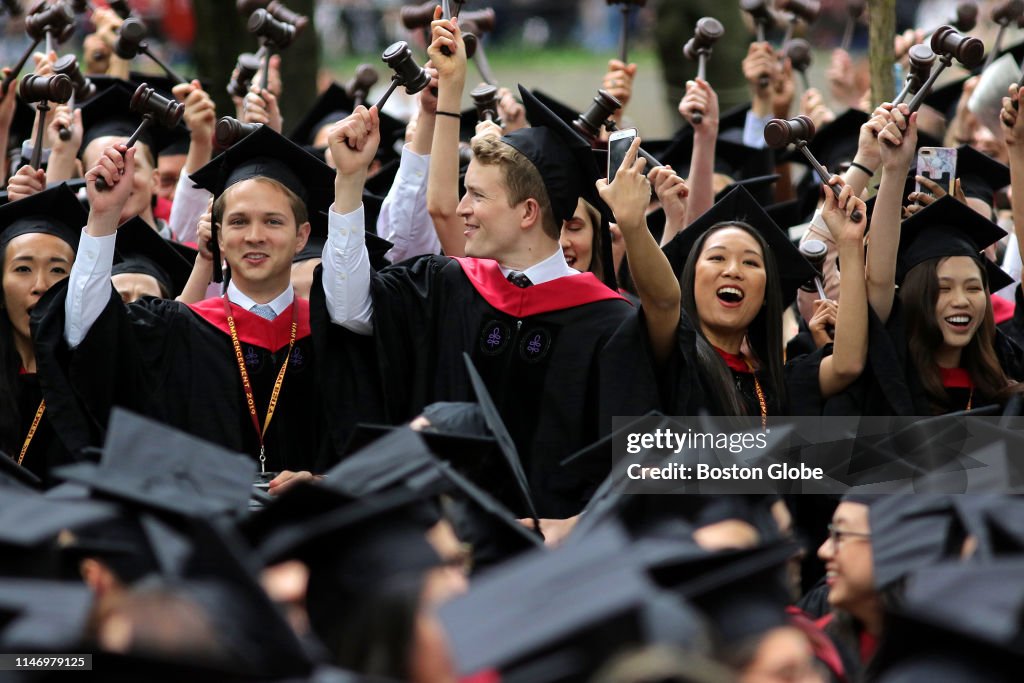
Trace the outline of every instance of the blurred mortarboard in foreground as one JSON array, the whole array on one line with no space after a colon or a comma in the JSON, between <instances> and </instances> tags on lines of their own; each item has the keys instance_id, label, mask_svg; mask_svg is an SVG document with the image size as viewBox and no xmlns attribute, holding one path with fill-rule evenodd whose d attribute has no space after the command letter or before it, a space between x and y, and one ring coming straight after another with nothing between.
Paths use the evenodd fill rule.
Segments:
<instances>
[{"instance_id":1,"label":"blurred mortarboard in foreground","mask_svg":"<svg viewBox=\"0 0 1024 683\"><path fill-rule=\"evenodd\" d=\"M986 247L998 241L1006 235L1005 231L963 203L947 195L920 210L902 223L897 266L897 282L901 282L908 272L917 265L931 259L955 256L971 256L975 258L985 258L979 254Z\"/></svg>"},{"instance_id":2,"label":"blurred mortarboard in foreground","mask_svg":"<svg viewBox=\"0 0 1024 683\"><path fill-rule=\"evenodd\" d=\"M779 227L749 193L742 187L736 187L673 239L663 250L677 275L681 274L687 259L697 240L715 225L725 222L743 222L752 226L766 241L774 254L782 286L783 305L787 306L795 299L797 288L814 277L814 269Z\"/></svg>"},{"instance_id":3,"label":"blurred mortarboard in foreground","mask_svg":"<svg viewBox=\"0 0 1024 683\"><path fill-rule=\"evenodd\" d=\"M162 237L148 224L136 216L118 228L116 235L116 253L118 257L111 274L134 273L149 275L157 281L163 291L163 298L173 299L182 292L192 271L194 259L190 263L169 241Z\"/></svg>"},{"instance_id":4,"label":"blurred mortarboard in foreground","mask_svg":"<svg viewBox=\"0 0 1024 683\"><path fill-rule=\"evenodd\" d=\"M100 464L81 463L65 466L55 471L56 477L88 486L95 496L117 500L135 506L190 517L209 517L221 515L241 515L246 511L257 464L251 459L149 419L119 409L112 413Z\"/></svg>"},{"instance_id":5,"label":"blurred mortarboard in foreground","mask_svg":"<svg viewBox=\"0 0 1024 683\"><path fill-rule=\"evenodd\" d=\"M10 487L27 491L42 489L43 485L42 480L29 470L17 464L17 462L0 450L0 487Z\"/></svg>"},{"instance_id":6,"label":"blurred mortarboard in foreground","mask_svg":"<svg viewBox=\"0 0 1024 683\"><path fill-rule=\"evenodd\" d=\"M62 582L23 578L19 579L0 579L0 647L8 652L22 651L76 652L84 641L86 626L91 610L94 597L92 591L81 582Z\"/></svg>"},{"instance_id":7,"label":"blurred mortarboard in foreground","mask_svg":"<svg viewBox=\"0 0 1024 683\"><path fill-rule=\"evenodd\" d=\"M4 248L13 239L24 234L35 233L48 234L59 238L67 243L76 251L81 233L88 216L75 195L64 183L55 187L19 200L0 206L0 248Z\"/></svg>"}]
</instances>

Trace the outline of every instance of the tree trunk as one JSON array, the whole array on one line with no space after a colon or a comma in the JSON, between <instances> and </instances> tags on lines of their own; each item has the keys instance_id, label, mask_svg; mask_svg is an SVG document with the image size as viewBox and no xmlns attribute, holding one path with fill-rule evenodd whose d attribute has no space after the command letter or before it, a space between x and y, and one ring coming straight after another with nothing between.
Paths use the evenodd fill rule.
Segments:
<instances>
[{"instance_id":1,"label":"tree trunk","mask_svg":"<svg viewBox=\"0 0 1024 683\"><path fill-rule=\"evenodd\" d=\"M869 51L872 105L877 105L883 102L892 101L895 95L893 66L895 61L893 46L895 33L895 9L896 0L869 0L868 7L869 15Z\"/></svg>"},{"instance_id":2,"label":"tree trunk","mask_svg":"<svg viewBox=\"0 0 1024 683\"><path fill-rule=\"evenodd\" d=\"M234 107L226 88L239 53L254 52L258 49L258 40L246 29L246 19L238 13L235 2L227 0L192 0L196 22L196 35L194 49L197 73L210 87L210 93L217 105L218 116L234 115ZM283 117L285 134L300 120L316 96L316 78L319 67L319 49L313 13L315 0L288 0L288 7L309 18L309 23L300 38L282 52L282 81L285 91L279 102Z\"/></svg>"}]
</instances>

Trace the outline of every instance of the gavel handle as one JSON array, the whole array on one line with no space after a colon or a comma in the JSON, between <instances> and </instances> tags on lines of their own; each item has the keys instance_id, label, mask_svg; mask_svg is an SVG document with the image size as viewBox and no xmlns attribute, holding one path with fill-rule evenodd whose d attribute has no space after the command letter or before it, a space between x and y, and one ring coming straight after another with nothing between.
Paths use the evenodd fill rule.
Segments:
<instances>
[{"instance_id":1,"label":"gavel handle","mask_svg":"<svg viewBox=\"0 0 1024 683\"><path fill-rule=\"evenodd\" d=\"M72 130L68 127L63 126L59 128L58 135L62 141L67 141L71 139L72 135ZM69 109L73 118L73 113L75 108L76 98L76 94L73 90L71 97L68 103Z\"/></svg>"},{"instance_id":2,"label":"gavel handle","mask_svg":"<svg viewBox=\"0 0 1024 683\"><path fill-rule=\"evenodd\" d=\"M36 135L33 149L29 164L35 170L39 170L41 163L45 132L45 118L50 108L44 99L36 104L37 112Z\"/></svg>"},{"instance_id":3,"label":"gavel handle","mask_svg":"<svg viewBox=\"0 0 1024 683\"><path fill-rule=\"evenodd\" d=\"M483 81L492 86L499 85L490 68L489 64L482 42L482 40L478 39L477 47L473 57L473 61Z\"/></svg>"},{"instance_id":4,"label":"gavel handle","mask_svg":"<svg viewBox=\"0 0 1024 683\"><path fill-rule=\"evenodd\" d=\"M441 0L442 14L442 19L447 20L452 18L452 14L449 0ZM445 56L451 56L451 50L446 46L442 46L441 51ZM428 34L428 46L430 42ZM429 34L429 24L427 28Z\"/></svg>"},{"instance_id":5,"label":"gavel handle","mask_svg":"<svg viewBox=\"0 0 1024 683\"><path fill-rule=\"evenodd\" d=\"M908 76L902 89L893 101L893 104L896 105L903 103L910 92L912 85L912 77Z\"/></svg>"},{"instance_id":6,"label":"gavel handle","mask_svg":"<svg viewBox=\"0 0 1024 683\"><path fill-rule=\"evenodd\" d=\"M757 42L766 42L766 32L765 25L763 21L756 21L756 34Z\"/></svg>"},{"instance_id":7,"label":"gavel handle","mask_svg":"<svg viewBox=\"0 0 1024 683\"><path fill-rule=\"evenodd\" d=\"M798 20L795 14L788 24L781 46L788 44L793 37L795 30L796 25Z\"/></svg>"},{"instance_id":8,"label":"gavel handle","mask_svg":"<svg viewBox=\"0 0 1024 683\"><path fill-rule=\"evenodd\" d=\"M261 91L266 90L269 83L269 76L270 60L273 54L273 50L269 43L265 43L261 49L264 50L262 57L263 63L260 78L259 86Z\"/></svg>"},{"instance_id":9,"label":"gavel handle","mask_svg":"<svg viewBox=\"0 0 1024 683\"><path fill-rule=\"evenodd\" d=\"M1018 89L1024 88L1024 74L1022 74L1021 79L1017 83ZM1013 107L1015 110L1019 110L1019 99L1012 102Z\"/></svg>"},{"instance_id":10,"label":"gavel handle","mask_svg":"<svg viewBox=\"0 0 1024 683\"><path fill-rule=\"evenodd\" d=\"M129 138L125 144L128 149L132 148L144 132L151 126L153 119L151 114L144 115L140 124ZM97 190L104 191L111 189L102 176L96 179L95 185Z\"/></svg>"},{"instance_id":11,"label":"gavel handle","mask_svg":"<svg viewBox=\"0 0 1024 683\"><path fill-rule=\"evenodd\" d=\"M6 95L11 83L18 77L31 55L38 46L42 39L36 39L23 54L19 61L5 78L2 83L2 94Z\"/></svg>"},{"instance_id":12,"label":"gavel handle","mask_svg":"<svg viewBox=\"0 0 1024 683\"><path fill-rule=\"evenodd\" d=\"M631 6L631 3L626 3L621 6L620 10L622 15L621 19L622 21L620 32L619 52L621 60L623 64L628 64L628 37L629 29L628 24Z\"/></svg>"},{"instance_id":13,"label":"gavel handle","mask_svg":"<svg viewBox=\"0 0 1024 683\"><path fill-rule=\"evenodd\" d=\"M49 55L53 48L53 39L51 30L47 29L45 32L45 54Z\"/></svg>"},{"instance_id":14,"label":"gavel handle","mask_svg":"<svg viewBox=\"0 0 1024 683\"><path fill-rule=\"evenodd\" d=\"M840 48L844 51L848 52L852 43L856 22L856 20L848 15Z\"/></svg>"},{"instance_id":15,"label":"gavel handle","mask_svg":"<svg viewBox=\"0 0 1024 683\"><path fill-rule=\"evenodd\" d=\"M218 241L216 237L216 231L215 229L211 231L212 238L208 244L211 253L212 267L212 281L219 284L223 282L223 274L222 259Z\"/></svg>"},{"instance_id":16,"label":"gavel handle","mask_svg":"<svg viewBox=\"0 0 1024 683\"><path fill-rule=\"evenodd\" d=\"M1002 40L1007 26L1006 22L1000 22L996 37L993 46L986 57L982 70L983 71L989 67L999 53Z\"/></svg>"},{"instance_id":17,"label":"gavel handle","mask_svg":"<svg viewBox=\"0 0 1024 683\"><path fill-rule=\"evenodd\" d=\"M381 111L392 94L401 82L397 76L393 76L391 83L387 90L377 101L374 106L377 108L378 112Z\"/></svg>"},{"instance_id":18,"label":"gavel handle","mask_svg":"<svg viewBox=\"0 0 1024 683\"><path fill-rule=\"evenodd\" d=\"M950 65L952 61L952 57L948 55L944 55L939 58L938 63L933 69L926 82L921 86L908 105L911 113L917 111L932 88L938 77L946 67Z\"/></svg>"},{"instance_id":19,"label":"gavel handle","mask_svg":"<svg viewBox=\"0 0 1024 683\"><path fill-rule=\"evenodd\" d=\"M189 82L178 74L160 59L146 46L141 46L141 52L146 55L152 60L173 80L180 84Z\"/></svg>"},{"instance_id":20,"label":"gavel handle","mask_svg":"<svg viewBox=\"0 0 1024 683\"><path fill-rule=\"evenodd\" d=\"M824 289L821 277L817 273L814 277L814 282L818 292L820 299L825 300L828 298Z\"/></svg>"},{"instance_id":21,"label":"gavel handle","mask_svg":"<svg viewBox=\"0 0 1024 683\"><path fill-rule=\"evenodd\" d=\"M834 195L838 198L841 192L838 187L828 184L830 177L826 169L818 161L807 147L806 142L801 140L797 143L797 147L805 157L819 176L823 183L830 187ZM862 221L863 215L860 210L855 210L851 215L851 219L856 222Z\"/></svg>"},{"instance_id":22,"label":"gavel handle","mask_svg":"<svg viewBox=\"0 0 1024 683\"><path fill-rule=\"evenodd\" d=\"M806 70L799 71L804 91L810 90L809 79L807 75Z\"/></svg>"},{"instance_id":23,"label":"gavel handle","mask_svg":"<svg viewBox=\"0 0 1024 683\"><path fill-rule=\"evenodd\" d=\"M703 50L703 49L698 52L698 70L697 79L706 80L706 60L708 55L707 51ZM695 125L701 124L703 120L703 111L695 111L691 118L691 122Z\"/></svg>"}]
</instances>

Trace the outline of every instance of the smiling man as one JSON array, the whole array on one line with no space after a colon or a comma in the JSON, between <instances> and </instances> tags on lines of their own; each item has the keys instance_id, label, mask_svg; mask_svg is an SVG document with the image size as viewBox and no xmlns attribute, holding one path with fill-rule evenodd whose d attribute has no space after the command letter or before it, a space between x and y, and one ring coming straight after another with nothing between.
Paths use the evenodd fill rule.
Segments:
<instances>
[{"instance_id":1,"label":"smiling man","mask_svg":"<svg viewBox=\"0 0 1024 683\"><path fill-rule=\"evenodd\" d=\"M84 256L48 310L43 326L51 338L60 333L71 352L70 361L62 368L101 433L113 405L124 405L257 459L267 473L286 469L319 471L316 460L321 443L308 302L294 297L290 279L292 257L304 247L312 221L325 220L322 213L329 201L333 173L327 166L265 126L192 175L193 181L214 193L213 227L200 227L201 250L189 282L205 289L214 267L208 244L212 231L232 276L225 295L190 304L147 297L126 306L111 288L110 277L117 226L132 192L137 150L109 146L86 176L91 209L81 240ZM113 189L97 191L96 179L102 177Z\"/></svg>"}]
</instances>

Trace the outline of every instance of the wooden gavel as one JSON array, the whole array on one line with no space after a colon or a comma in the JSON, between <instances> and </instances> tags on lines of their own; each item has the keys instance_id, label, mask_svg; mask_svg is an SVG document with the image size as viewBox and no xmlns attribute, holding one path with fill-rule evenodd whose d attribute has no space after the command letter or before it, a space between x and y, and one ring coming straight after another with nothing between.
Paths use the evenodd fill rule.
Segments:
<instances>
[{"instance_id":1,"label":"wooden gavel","mask_svg":"<svg viewBox=\"0 0 1024 683\"><path fill-rule=\"evenodd\" d=\"M741 9L749 14L754 22L756 29L756 38L757 42L766 42L766 32L768 27L776 23L776 18L771 8L768 0L740 0ZM759 87L763 89L770 85L770 75L764 74L759 77Z\"/></svg>"},{"instance_id":2,"label":"wooden gavel","mask_svg":"<svg viewBox=\"0 0 1024 683\"><path fill-rule=\"evenodd\" d=\"M984 64L983 69L988 67L999 53L1006 28L1012 23L1019 23L1024 17L1024 0L1007 0L993 9L991 17L993 21L999 26L995 40L992 48L989 52Z\"/></svg>"},{"instance_id":3,"label":"wooden gavel","mask_svg":"<svg viewBox=\"0 0 1024 683\"><path fill-rule=\"evenodd\" d=\"M490 8L480 10L463 13L460 17L460 25L464 31L464 41L466 46L467 58L472 60L482 78L486 83L496 86L497 82L490 67L482 41L483 35L494 30L496 19L494 10Z\"/></svg>"},{"instance_id":4,"label":"wooden gavel","mask_svg":"<svg viewBox=\"0 0 1024 683\"><path fill-rule=\"evenodd\" d=\"M178 74L160 59L150 50L148 44L145 40L148 34L148 30L146 26L140 19L132 17L124 20L118 31L118 37L114 47L115 54L122 59L131 60L140 54L144 54L159 66L167 75L171 79L179 83L187 83L187 80Z\"/></svg>"},{"instance_id":5,"label":"wooden gavel","mask_svg":"<svg viewBox=\"0 0 1024 683\"><path fill-rule=\"evenodd\" d=\"M417 5L402 7L400 11L400 21L406 30L428 29L432 23L435 9L439 5L439 0L425 0L427 1ZM465 0L456 0L448 4L452 6L448 9L450 13L449 17L459 17L460 26L466 20L476 20L481 13L490 12L493 22L493 10L488 9L464 13L460 13L461 5L465 4Z\"/></svg>"},{"instance_id":6,"label":"wooden gavel","mask_svg":"<svg viewBox=\"0 0 1024 683\"><path fill-rule=\"evenodd\" d=\"M477 114L477 118L479 122L490 121L500 124L500 120L498 116L498 91L497 87L489 84L481 84L472 90L470 94L475 106Z\"/></svg>"},{"instance_id":7,"label":"wooden gavel","mask_svg":"<svg viewBox=\"0 0 1024 683\"><path fill-rule=\"evenodd\" d=\"M694 36L684 45L683 52L687 59L698 61L698 68L697 79L706 80L706 62L712 51L714 44L724 35L724 27L718 20L711 17L703 17L696 22ZM703 121L703 112L697 110L692 117L692 123L699 124Z\"/></svg>"},{"instance_id":8,"label":"wooden gavel","mask_svg":"<svg viewBox=\"0 0 1024 683\"><path fill-rule=\"evenodd\" d=\"M141 136L153 123L157 123L167 128L173 128L181 122L185 108L184 104L160 95L153 89L143 82L137 89L130 100L130 110L142 114L142 120L140 124L125 143L127 148L133 147ZM97 177L96 182L97 190L104 191L110 188L102 177Z\"/></svg>"},{"instance_id":9,"label":"wooden gavel","mask_svg":"<svg viewBox=\"0 0 1024 683\"><path fill-rule=\"evenodd\" d=\"M74 109L76 101L86 101L96 94L96 85L81 73L76 56L68 54L62 57L53 65L54 73L66 75L73 85L73 92L68 101L70 108ZM61 140L66 141L70 140L72 136L71 129L63 125L59 127L58 134Z\"/></svg>"},{"instance_id":10,"label":"wooden gavel","mask_svg":"<svg viewBox=\"0 0 1024 683\"><path fill-rule=\"evenodd\" d=\"M805 91L809 89L809 82L807 72L812 63L813 56L810 44L805 40L801 38L792 38L784 47L785 56L790 59L793 69L797 71L800 75L803 87Z\"/></svg>"},{"instance_id":11,"label":"wooden gavel","mask_svg":"<svg viewBox=\"0 0 1024 683\"><path fill-rule=\"evenodd\" d=\"M573 127L586 139L592 143L599 138L602 127L610 132L616 130L617 126L612 117L622 106L621 102L605 90L599 90L589 108L578 116L572 123ZM642 157L648 161L647 170L664 165L641 147L638 151L638 156Z\"/></svg>"},{"instance_id":12,"label":"wooden gavel","mask_svg":"<svg viewBox=\"0 0 1024 683\"><path fill-rule=\"evenodd\" d=\"M826 300L827 298L823 285L821 273L823 272L823 267L828 251L827 245L823 241L812 239L807 239L799 245L799 250L801 254L812 266L816 272L813 278L806 283L800 286L801 290L811 293L817 291L820 299Z\"/></svg>"},{"instance_id":13,"label":"wooden gavel","mask_svg":"<svg viewBox=\"0 0 1024 683\"><path fill-rule=\"evenodd\" d=\"M128 6L126 0L108 0L107 5L122 19L127 19L131 14L131 10ZM70 0L71 7L77 14L83 14L89 11L94 11L98 8L89 0Z\"/></svg>"},{"instance_id":14,"label":"wooden gavel","mask_svg":"<svg viewBox=\"0 0 1024 683\"><path fill-rule=\"evenodd\" d=\"M353 100L354 106L364 105L370 89L379 81L379 74L375 68L368 64L362 64L357 67L353 76L343 87L348 96Z\"/></svg>"},{"instance_id":15,"label":"wooden gavel","mask_svg":"<svg viewBox=\"0 0 1024 683\"><path fill-rule=\"evenodd\" d=\"M292 10L278 0L237 0L236 6L240 14L248 18L257 10L264 9L273 17L279 21L293 26L296 30L296 35L301 34L309 22L308 17Z\"/></svg>"},{"instance_id":16,"label":"wooden gavel","mask_svg":"<svg viewBox=\"0 0 1024 683\"><path fill-rule=\"evenodd\" d=\"M249 53L242 53L238 57L234 74L226 89L229 94L233 97L244 98L248 91L252 80L261 67L261 61L255 54Z\"/></svg>"},{"instance_id":17,"label":"wooden gavel","mask_svg":"<svg viewBox=\"0 0 1024 683\"><path fill-rule=\"evenodd\" d=\"M934 65L928 78L909 103L910 112L916 111L930 91L936 80L943 70L952 64L954 58L968 69L972 69L981 64L985 56L984 44L979 39L963 35L951 26L945 25L938 28L933 34L930 41L931 50L938 56L938 63Z\"/></svg>"},{"instance_id":18,"label":"wooden gavel","mask_svg":"<svg viewBox=\"0 0 1024 683\"><path fill-rule=\"evenodd\" d=\"M71 98L74 88L70 78L63 74L54 74L46 76L31 74L22 79L19 85L18 94L24 103L35 103L37 111L36 132L30 165L34 169L40 169L45 133L45 117L50 108L48 102L65 103Z\"/></svg>"},{"instance_id":19,"label":"wooden gavel","mask_svg":"<svg viewBox=\"0 0 1024 683\"><path fill-rule=\"evenodd\" d=\"M966 33L971 31L976 27L977 23L979 8L974 2L964 2L957 6L955 17L952 24L957 30Z\"/></svg>"},{"instance_id":20,"label":"wooden gavel","mask_svg":"<svg viewBox=\"0 0 1024 683\"><path fill-rule=\"evenodd\" d=\"M795 28L797 24L800 20L809 25L815 21L820 13L820 2L817 0L780 0L778 4L779 9L790 14L790 19L783 42L783 46L792 39Z\"/></svg>"},{"instance_id":21,"label":"wooden gavel","mask_svg":"<svg viewBox=\"0 0 1024 683\"><path fill-rule=\"evenodd\" d=\"M841 191L837 186L827 184L831 176L821 163L817 160L806 145L815 136L815 127L813 121L804 114L791 119L772 119L766 125L764 131L764 138L768 147L775 149L783 149L792 143L801 152L816 172L823 183L830 187L837 199ZM851 215L852 221L859 222L863 217L861 210L855 210Z\"/></svg>"},{"instance_id":22,"label":"wooden gavel","mask_svg":"<svg viewBox=\"0 0 1024 683\"><path fill-rule=\"evenodd\" d=\"M248 123L240 121L232 117L225 116L219 119L215 126L214 143L215 147L219 152L227 149L258 130L264 124L256 123Z\"/></svg>"},{"instance_id":23,"label":"wooden gavel","mask_svg":"<svg viewBox=\"0 0 1024 683\"><path fill-rule=\"evenodd\" d=\"M892 104L897 105L905 101L908 96L913 96L929 78L932 67L936 59L936 55L928 45L921 43L911 47L909 51L909 71L903 88L894 100Z\"/></svg>"},{"instance_id":24,"label":"wooden gavel","mask_svg":"<svg viewBox=\"0 0 1024 683\"><path fill-rule=\"evenodd\" d=\"M69 38L74 33L74 13L64 0L59 0L51 6L47 6L45 0L41 0L29 13L24 19L26 32L32 41L11 71L0 84L0 91L5 96L11 83L17 78L31 55L43 40L47 41L47 55L52 48L51 43L55 35L59 43Z\"/></svg>"},{"instance_id":25,"label":"wooden gavel","mask_svg":"<svg viewBox=\"0 0 1024 683\"><path fill-rule=\"evenodd\" d=\"M273 16L267 9L259 8L250 15L247 25L248 31L262 40L262 68L259 87L262 91L267 88L269 81L270 60L275 51L286 49L294 41L298 34L298 29L292 24L281 20Z\"/></svg>"},{"instance_id":26,"label":"wooden gavel","mask_svg":"<svg viewBox=\"0 0 1024 683\"><path fill-rule=\"evenodd\" d=\"M396 88L400 85L404 86L408 94L416 94L429 85L431 76L416 62L407 41L397 41L384 50L381 58L393 72L391 84L388 89L379 99L374 106L380 111Z\"/></svg>"},{"instance_id":27,"label":"wooden gavel","mask_svg":"<svg viewBox=\"0 0 1024 683\"><path fill-rule=\"evenodd\" d=\"M863 14L867 4L866 0L847 0L847 18L841 43L841 49L845 51L849 51L857 22Z\"/></svg>"},{"instance_id":28,"label":"wooden gavel","mask_svg":"<svg viewBox=\"0 0 1024 683\"><path fill-rule=\"evenodd\" d=\"M618 5L622 15L621 20L619 51L620 60L625 64L628 64L629 16L633 6L642 8L646 5L646 0L607 0L607 5L610 6Z\"/></svg>"}]
</instances>

